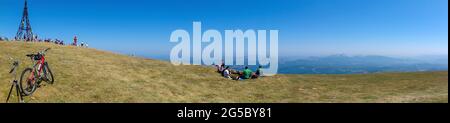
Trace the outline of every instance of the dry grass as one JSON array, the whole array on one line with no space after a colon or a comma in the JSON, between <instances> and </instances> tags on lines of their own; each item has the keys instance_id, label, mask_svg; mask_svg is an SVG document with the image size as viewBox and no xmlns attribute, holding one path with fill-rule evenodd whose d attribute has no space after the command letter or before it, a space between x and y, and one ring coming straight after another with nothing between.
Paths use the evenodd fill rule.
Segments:
<instances>
[{"instance_id":1,"label":"dry grass","mask_svg":"<svg viewBox=\"0 0 450 123\"><path fill-rule=\"evenodd\" d=\"M19 72L32 63L24 55L50 47L53 49L47 54L47 59L55 76L55 84L39 88L32 97L27 97L25 102L36 103L49 102L53 103L116 102L130 102L134 103L145 102L252 102L280 102L285 103L296 102L443 102L448 103L448 72L391 73L356 75L279 75L272 77L267 77L256 80L242 81L233 81L224 79L214 72L214 68L197 66L174 66L167 62L126 56L98 50L68 46L62 46L44 43L0 42L0 101L4 102L6 98L11 79L8 73L10 63L9 56L20 59L21 64Z\"/></svg>"}]
</instances>

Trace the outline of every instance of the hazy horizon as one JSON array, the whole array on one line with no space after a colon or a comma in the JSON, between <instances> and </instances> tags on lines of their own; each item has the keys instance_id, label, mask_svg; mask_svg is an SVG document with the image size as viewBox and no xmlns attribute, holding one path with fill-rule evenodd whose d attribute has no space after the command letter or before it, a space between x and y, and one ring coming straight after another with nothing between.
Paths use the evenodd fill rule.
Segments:
<instances>
[{"instance_id":1,"label":"hazy horizon","mask_svg":"<svg viewBox=\"0 0 450 123\"><path fill-rule=\"evenodd\" d=\"M279 55L279 59L282 60L294 60L312 58L317 57L322 58L324 57L339 56L339 55L347 57L384 57L400 59L419 60L425 60L447 59L448 62L448 54L443 54L427 55L423 55L403 56L388 55L370 54L358 54L354 55L350 54L328 54L324 55ZM125 54L121 52L114 52L117 53L127 55L133 55L139 57L155 59L163 60L168 61L170 60L170 56L168 54L166 55L160 55L162 54L155 55L141 54L125 53Z\"/></svg>"}]
</instances>

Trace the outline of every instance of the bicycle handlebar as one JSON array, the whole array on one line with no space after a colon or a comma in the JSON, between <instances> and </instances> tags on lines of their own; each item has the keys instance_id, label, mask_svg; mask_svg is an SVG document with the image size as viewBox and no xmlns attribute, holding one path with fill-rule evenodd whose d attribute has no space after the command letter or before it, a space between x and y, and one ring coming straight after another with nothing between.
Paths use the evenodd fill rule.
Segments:
<instances>
[{"instance_id":1,"label":"bicycle handlebar","mask_svg":"<svg viewBox=\"0 0 450 123\"><path fill-rule=\"evenodd\" d=\"M25 56L32 58L35 56L40 55L45 55L46 52L52 48L48 48L44 50L39 52L36 54L28 54Z\"/></svg>"}]
</instances>

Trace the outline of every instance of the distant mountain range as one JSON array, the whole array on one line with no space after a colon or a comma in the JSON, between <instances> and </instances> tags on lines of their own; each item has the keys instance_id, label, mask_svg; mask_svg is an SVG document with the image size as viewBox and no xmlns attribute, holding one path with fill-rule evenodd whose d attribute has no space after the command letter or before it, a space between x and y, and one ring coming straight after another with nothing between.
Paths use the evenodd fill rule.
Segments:
<instances>
[{"instance_id":1,"label":"distant mountain range","mask_svg":"<svg viewBox=\"0 0 450 123\"><path fill-rule=\"evenodd\" d=\"M397 58L382 56L358 56L336 55L330 55L332 56L320 57L307 57L295 59L296 58L280 58L280 62L279 73L286 74L363 74L368 73L391 72L406 72L429 71L433 71L448 70L448 56L427 56L411 58Z\"/></svg>"},{"instance_id":2,"label":"distant mountain range","mask_svg":"<svg viewBox=\"0 0 450 123\"><path fill-rule=\"evenodd\" d=\"M374 55L360 56L352 56L341 54L336 55L324 56L298 57L279 57L279 66L278 73L283 74L364 74L369 73L392 72L409 72L432 71L444 71L448 70L448 55L435 55L414 57L404 58L381 56ZM159 56L144 56L142 57L156 59L167 61L170 61L167 55L163 55ZM231 66L232 69L241 70L246 66ZM256 70L257 66L249 66L251 70Z\"/></svg>"}]
</instances>

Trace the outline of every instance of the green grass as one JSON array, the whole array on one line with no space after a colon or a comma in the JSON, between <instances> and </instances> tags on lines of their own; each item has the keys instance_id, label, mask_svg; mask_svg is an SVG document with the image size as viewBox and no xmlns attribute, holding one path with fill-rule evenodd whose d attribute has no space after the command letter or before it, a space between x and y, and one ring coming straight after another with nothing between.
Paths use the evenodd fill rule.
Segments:
<instances>
[{"instance_id":1,"label":"green grass","mask_svg":"<svg viewBox=\"0 0 450 123\"><path fill-rule=\"evenodd\" d=\"M32 62L24 56L28 53L32 53L49 47L53 49L47 53L47 59L55 76L55 84L44 86L38 89L32 97L26 97L26 102L33 103L42 103L46 102L57 103L73 103L130 102L134 103L147 102L151 103L156 102L255 102L271 103L273 102L290 103L317 102L348 102L355 103L378 102L382 103L387 102L437 102L448 103L448 71L434 72L390 73L351 75L281 75L246 81L237 81L225 80L215 73L215 69L211 67L193 66L174 66L167 62L127 56L99 50L69 46L62 46L44 43L4 42L0 42L0 103L5 101L10 84L11 77L8 73L10 65L10 56L20 60L20 72Z\"/></svg>"}]
</instances>

